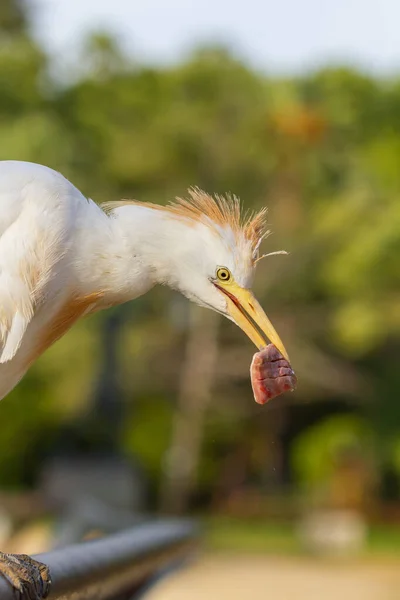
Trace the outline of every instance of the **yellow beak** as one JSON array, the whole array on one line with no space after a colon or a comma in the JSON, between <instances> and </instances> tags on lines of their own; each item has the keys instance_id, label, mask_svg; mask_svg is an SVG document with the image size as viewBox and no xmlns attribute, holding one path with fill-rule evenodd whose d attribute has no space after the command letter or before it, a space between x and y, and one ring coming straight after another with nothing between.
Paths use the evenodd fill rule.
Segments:
<instances>
[{"instance_id":1,"label":"yellow beak","mask_svg":"<svg viewBox=\"0 0 400 600\"><path fill-rule=\"evenodd\" d=\"M220 282L214 284L227 298L228 311L231 317L235 322L246 334L258 348L260 350L268 344L268 340L273 343L285 358L289 360L288 354L280 338L275 329L251 291L240 287L234 282L227 283Z\"/></svg>"}]
</instances>

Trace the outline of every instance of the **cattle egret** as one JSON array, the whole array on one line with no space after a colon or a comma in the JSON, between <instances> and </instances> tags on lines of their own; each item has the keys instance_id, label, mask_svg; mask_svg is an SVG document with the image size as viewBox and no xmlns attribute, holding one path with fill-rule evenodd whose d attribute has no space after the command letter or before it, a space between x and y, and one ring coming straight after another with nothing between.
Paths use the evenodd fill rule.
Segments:
<instances>
[{"instance_id":1,"label":"cattle egret","mask_svg":"<svg viewBox=\"0 0 400 600\"><path fill-rule=\"evenodd\" d=\"M265 209L247 216L241 215L239 200L235 196L213 197L198 188L189 189L188 199L178 199L166 206L125 200L99 205L83 196L78 189L58 172L41 165L17 161L0 161L0 399L10 392L39 356L70 329L75 322L85 315L132 300L144 294L157 284L164 284L179 291L195 303L214 310L235 322L261 350L270 340L287 359L287 353L278 335L251 291L256 263L260 260L259 247L265 234ZM27 587L36 586L31 564L21 557L0 554L0 571L17 587L22 585L25 577Z\"/></svg>"}]
</instances>

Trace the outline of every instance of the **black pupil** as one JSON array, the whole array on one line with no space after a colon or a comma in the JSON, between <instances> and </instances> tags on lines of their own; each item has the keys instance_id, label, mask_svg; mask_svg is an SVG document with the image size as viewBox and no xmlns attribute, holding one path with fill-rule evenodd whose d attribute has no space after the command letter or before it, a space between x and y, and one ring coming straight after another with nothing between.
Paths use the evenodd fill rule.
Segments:
<instances>
[{"instance_id":1,"label":"black pupil","mask_svg":"<svg viewBox=\"0 0 400 600\"><path fill-rule=\"evenodd\" d=\"M226 279L228 276L226 271L223 271L221 274L223 279Z\"/></svg>"}]
</instances>

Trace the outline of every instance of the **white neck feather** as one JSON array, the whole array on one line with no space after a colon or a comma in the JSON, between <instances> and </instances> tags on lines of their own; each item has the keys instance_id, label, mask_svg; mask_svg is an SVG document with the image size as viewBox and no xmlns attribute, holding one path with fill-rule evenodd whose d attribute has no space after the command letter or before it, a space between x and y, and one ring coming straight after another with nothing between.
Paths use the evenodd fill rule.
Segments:
<instances>
[{"instance_id":1,"label":"white neck feather","mask_svg":"<svg viewBox=\"0 0 400 600\"><path fill-rule=\"evenodd\" d=\"M135 275L139 269L141 278L147 281L149 286L157 284L165 284L190 296L187 289L182 287L182 282L190 282L191 286L195 284L196 274L204 275L205 248L212 248L212 243L215 238L215 234L203 224L190 223L179 219L165 211L137 205L127 205L115 209L110 218L113 223L117 238L125 240L125 246L130 267L131 277L133 268Z\"/></svg>"},{"instance_id":2,"label":"white neck feather","mask_svg":"<svg viewBox=\"0 0 400 600\"><path fill-rule=\"evenodd\" d=\"M119 304L135 298L145 293L157 283L166 284L172 287L179 287L179 271L185 268L184 254L189 242L193 243L194 229L162 211L136 205L130 205L116 208L108 216L94 203L88 206L89 218L85 219L86 226L80 232L80 239L76 246L79 250L79 254L76 258L76 266L83 293L104 292L103 305Z\"/></svg>"}]
</instances>

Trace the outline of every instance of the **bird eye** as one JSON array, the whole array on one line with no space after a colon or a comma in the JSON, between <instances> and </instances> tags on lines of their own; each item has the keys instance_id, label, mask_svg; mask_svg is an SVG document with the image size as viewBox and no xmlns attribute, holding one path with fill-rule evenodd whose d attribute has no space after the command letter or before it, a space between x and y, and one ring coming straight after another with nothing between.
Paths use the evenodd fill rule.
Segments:
<instances>
[{"instance_id":1,"label":"bird eye","mask_svg":"<svg viewBox=\"0 0 400 600\"><path fill-rule=\"evenodd\" d=\"M226 268L222 267L217 270L217 277L220 281L227 282L231 279L231 275L230 271Z\"/></svg>"}]
</instances>

